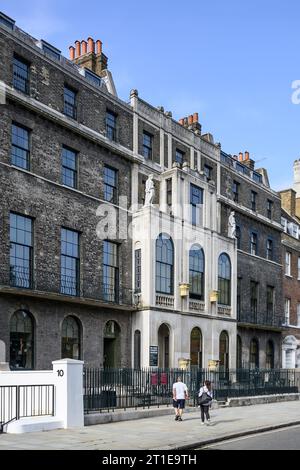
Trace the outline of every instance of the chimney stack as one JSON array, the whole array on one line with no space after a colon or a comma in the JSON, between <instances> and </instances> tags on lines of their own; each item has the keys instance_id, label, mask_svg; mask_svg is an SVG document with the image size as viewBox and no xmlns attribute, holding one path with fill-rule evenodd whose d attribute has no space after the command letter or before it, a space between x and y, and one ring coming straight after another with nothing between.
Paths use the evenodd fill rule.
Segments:
<instances>
[{"instance_id":1,"label":"chimney stack","mask_svg":"<svg viewBox=\"0 0 300 470\"><path fill-rule=\"evenodd\" d=\"M239 161L242 162L243 162L244 158L244 156L242 152L240 152L239 155Z\"/></svg>"},{"instance_id":2,"label":"chimney stack","mask_svg":"<svg viewBox=\"0 0 300 470\"><path fill-rule=\"evenodd\" d=\"M294 163L293 170L294 168L294 181L293 188L296 192L296 197L299 198L300 198L300 160L296 160Z\"/></svg>"},{"instance_id":3,"label":"chimney stack","mask_svg":"<svg viewBox=\"0 0 300 470\"><path fill-rule=\"evenodd\" d=\"M86 40L82 40L81 42L78 40L75 41L75 47L70 45L70 59L76 64L81 67L89 69L93 72L100 76L105 75L104 71L107 71L108 58L103 54L102 49L102 43L99 39L95 42L93 38L90 37Z\"/></svg>"},{"instance_id":4,"label":"chimney stack","mask_svg":"<svg viewBox=\"0 0 300 470\"><path fill-rule=\"evenodd\" d=\"M188 116L188 124L190 127L193 123L193 115L189 115L191 116Z\"/></svg>"}]
</instances>

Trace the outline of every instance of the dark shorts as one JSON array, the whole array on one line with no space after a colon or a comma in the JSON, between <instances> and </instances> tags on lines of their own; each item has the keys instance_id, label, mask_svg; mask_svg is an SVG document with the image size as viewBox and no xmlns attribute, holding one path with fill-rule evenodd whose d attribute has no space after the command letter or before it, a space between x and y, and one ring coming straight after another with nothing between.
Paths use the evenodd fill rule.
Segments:
<instances>
[{"instance_id":1,"label":"dark shorts","mask_svg":"<svg viewBox=\"0 0 300 470\"><path fill-rule=\"evenodd\" d=\"M180 399L178 400L173 400L173 407L175 408L184 409L185 407L185 399Z\"/></svg>"}]
</instances>

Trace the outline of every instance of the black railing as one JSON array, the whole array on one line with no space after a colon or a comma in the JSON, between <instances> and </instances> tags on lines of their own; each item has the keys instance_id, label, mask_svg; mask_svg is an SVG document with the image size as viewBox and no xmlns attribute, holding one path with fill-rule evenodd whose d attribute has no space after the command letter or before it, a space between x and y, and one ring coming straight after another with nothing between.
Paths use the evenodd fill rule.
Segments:
<instances>
[{"instance_id":1,"label":"black railing","mask_svg":"<svg viewBox=\"0 0 300 470\"><path fill-rule=\"evenodd\" d=\"M173 383L177 381L179 375L187 385L190 398L188 402L189 406L197 406L199 389L205 380L211 380L214 398L222 401L232 397L237 397L298 392L298 377L294 370L258 370L244 369L212 371L193 367L189 370L148 368L150 369L101 369L85 368L84 373L84 407L85 413L118 409L155 407L172 405L172 393Z\"/></svg>"},{"instance_id":2,"label":"black railing","mask_svg":"<svg viewBox=\"0 0 300 470\"><path fill-rule=\"evenodd\" d=\"M54 416L55 412L55 389L54 385L21 385L19 386L0 386L0 432L4 431L6 425L16 420L27 417Z\"/></svg>"},{"instance_id":3,"label":"black railing","mask_svg":"<svg viewBox=\"0 0 300 470\"><path fill-rule=\"evenodd\" d=\"M266 313L254 312L250 313L244 312L238 312L237 319L238 323L246 323L259 325L264 326L280 327L283 325L284 321L284 317L279 316L271 313Z\"/></svg>"},{"instance_id":4,"label":"black railing","mask_svg":"<svg viewBox=\"0 0 300 470\"><path fill-rule=\"evenodd\" d=\"M100 277L96 284L95 278L90 275L81 274L81 279L77 281L76 277L70 276L62 276L60 272L56 272L53 270L42 270L17 267L13 267L10 269L0 269L0 287L12 287L18 289L23 289L37 291L40 293L46 293L67 295L73 297L102 301L106 303L120 305L133 306L133 290L129 287L116 285L115 287L100 283L102 282Z\"/></svg>"}]
</instances>

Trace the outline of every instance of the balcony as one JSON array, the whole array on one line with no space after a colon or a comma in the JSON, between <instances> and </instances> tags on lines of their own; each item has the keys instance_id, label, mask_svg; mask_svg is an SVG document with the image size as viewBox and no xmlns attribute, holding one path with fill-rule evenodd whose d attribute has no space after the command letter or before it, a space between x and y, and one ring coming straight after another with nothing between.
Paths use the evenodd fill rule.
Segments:
<instances>
[{"instance_id":1,"label":"balcony","mask_svg":"<svg viewBox=\"0 0 300 470\"><path fill-rule=\"evenodd\" d=\"M192 299L190 297L189 302L189 310L193 312L204 312L205 310L205 302L200 300Z\"/></svg>"},{"instance_id":2,"label":"balcony","mask_svg":"<svg viewBox=\"0 0 300 470\"><path fill-rule=\"evenodd\" d=\"M257 313L259 312L254 313L238 312L237 319L238 323L243 324L250 325L254 325L261 328L269 328L282 329L283 319L279 317L277 317L273 314L261 313Z\"/></svg>"},{"instance_id":3,"label":"balcony","mask_svg":"<svg viewBox=\"0 0 300 470\"><path fill-rule=\"evenodd\" d=\"M174 296L163 294L156 294L156 306L173 309L174 307Z\"/></svg>"},{"instance_id":4,"label":"balcony","mask_svg":"<svg viewBox=\"0 0 300 470\"><path fill-rule=\"evenodd\" d=\"M117 286L114 290L113 286L104 285L99 278L99 284L91 284L90 275L88 280L81 276L80 281L71 276L61 275L60 272L55 272L48 270L31 270L27 268L18 267L13 269L1 270L0 275L0 293L5 293L58 300L69 302L108 306L109 304L115 308L125 308L128 310L134 308L131 288L121 287Z\"/></svg>"},{"instance_id":5,"label":"balcony","mask_svg":"<svg viewBox=\"0 0 300 470\"><path fill-rule=\"evenodd\" d=\"M231 316L232 310L231 306L223 305L221 305L219 304L217 309L218 315L226 316L230 317Z\"/></svg>"}]
</instances>

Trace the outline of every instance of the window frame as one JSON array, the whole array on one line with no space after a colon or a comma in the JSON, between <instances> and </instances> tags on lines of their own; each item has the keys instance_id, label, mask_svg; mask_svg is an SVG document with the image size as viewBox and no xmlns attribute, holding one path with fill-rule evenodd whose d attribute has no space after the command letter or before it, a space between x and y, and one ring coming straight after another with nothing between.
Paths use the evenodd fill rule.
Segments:
<instances>
[{"instance_id":1,"label":"window frame","mask_svg":"<svg viewBox=\"0 0 300 470\"><path fill-rule=\"evenodd\" d=\"M78 91L66 84L64 86L64 115L72 119L77 120L77 99ZM68 96L68 92L70 92L69 98L73 93L74 97L73 103L65 98L69 97Z\"/></svg>"},{"instance_id":2,"label":"window frame","mask_svg":"<svg viewBox=\"0 0 300 470\"><path fill-rule=\"evenodd\" d=\"M23 58L17 54L14 54L13 59L13 88L16 90L28 95L30 94L30 66L31 66L30 62ZM21 75L17 73L17 69L18 69L22 70L22 66L21 68L17 63L17 62L22 65L26 67L27 76L26 78ZM16 84L20 82L21 82L24 81L24 87L21 86L21 87Z\"/></svg>"},{"instance_id":3,"label":"window frame","mask_svg":"<svg viewBox=\"0 0 300 470\"><path fill-rule=\"evenodd\" d=\"M102 266L103 270L102 283L102 290L103 300L108 302L119 303L119 298L120 294L119 290L120 272L119 260L120 258L119 248L119 244L110 240L103 240L103 261ZM106 253L110 259L111 256L113 256L115 264L110 264L107 262L105 262L105 257ZM113 247L113 253L106 251L106 247L111 247L109 246ZM104 282L109 279L113 279L113 283ZM107 291L107 288L111 288L113 285L113 291ZM110 276L110 269L113 275L114 276Z\"/></svg>"},{"instance_id":4,"label":"window frame","mask_svg":"<svg viewBox=\"0 0 300 470\"><path fill-rule=\"evenodd\" d=\"M143 131L143 157L148 160L152 160L153 158L153 138L154 138L153 134L150 133L144 130ZM150 140L146 143L145 139L149 139Z\"/></svg>"},{"instance_id":5,"label":"window frame","mask_svg":"<svg viewBox=\"0 0 300 470\"><path fill-rule=\"evenodd\" d=\"M63 145L62 148L62 163L61 161L62 167L62 184L67 187L74 189L78 189L78 152L75 150ZM64 164L64 151L69 152L73 154L75 158L75 169L69 167ZM66 170L70 172L72 172L73 177L74 185L67 184L66 179L65 181L66 176L64 174L64 170Z\"/></svg>"},{"instance_id":6,"label":"window frame","mask_svg":"<svg viewBox=\"0 0 300 470\"><path fill-rule=\"evenodd\" d=\"M31 130L24 126L14 121L12 121L11 128L11 165L24 170L30 171L31 155ZM18 144L13 142L14 135L17 136L17 134L14 134L14 128L18 128L27 133L27 136L28 148L22 147ZM14 149L16 149L22 152L25 152L26 156L26 158L21 157L13 154ZM17 158L26 162L25 166L18 165L16 161L14 162L14 158Z\"/></svg>"},{"instance_id":7,"label":"window frame","mask_svg":"<svg viewBox=\"0 0 300 470\"><path fill-rule=\"evenodd\" d=\"M66 227L61 227L61 241L60 264L60 293L64 295L79 297L80 295L80 232ZM63 233L68 234L76 235L77 239L77 243L76 244L68 240L66 235L66 240L63 239ZM77 256L67 254L67 252L70 248L70 244L76 246ZM67 272L69 271L74 272L76 276L68 276L62 273L65 271ZM67 261L73 263L75 268L69 267ZM63 252L64 242L66 245L66 253ZM68 286L68 281L66 281L68 277L72 285ZM64 277L67 285L63 285L63 279Z\"/></svg>"},{"instance_id":8,"label":"window frame","mask_svg":"<svg viewBox=\"0 0 300 470\"><path fill-rule=\"evenodd\" d=\"M25 289L32 289L33 285L33 279L34 233L34 219L31 217L11 211L10 214L10 253L9 257L10 263L10 285L13 287L17 287ZM15 272L15 268L19 268L25 269L21 275L23 276L27 269L27 276L21 278L21 282L19 284L18 279L18 269ZM19 232L23 232L22 238L24 239L24 243L17 241L20 234ZM26 243L26 233L30 233L30 243ZM23 264L12 263L12 259L21 260ZM21 224L21 219L23 220L22 225L24 225L24 229L18 227L18 220ZM30 223L30 230L25 230L27 223ZM13 217L16 217L16 226L13 226ZM16 240L13 240L13 231L15 230ZM21 251L23 253L23 257L19 256ZM27 262L27 267L24 266L25 262Z\"/></svg>"},{"instance_id":9,"label":"window frame","mask_svg":"<svg viewBox=\"0 0 300 470\"><path fill-rule=\"evenodd\" d=\"M117 142L117 121L118 115L114 112L108 109L106 111L105 125L106 123L106 136L110 141ZM114 119L110 119L111 116ZM111 125L111 122L113 122L113 125Z\"/></svg>"}]
</instances>

